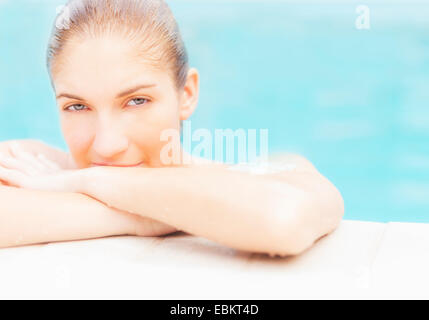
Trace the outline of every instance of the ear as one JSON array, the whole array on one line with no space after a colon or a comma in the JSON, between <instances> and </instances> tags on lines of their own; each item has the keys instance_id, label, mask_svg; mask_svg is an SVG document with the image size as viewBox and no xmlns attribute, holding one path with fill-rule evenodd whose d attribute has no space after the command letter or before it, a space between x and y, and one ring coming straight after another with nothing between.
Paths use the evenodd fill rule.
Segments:
<instances>
[{"instance_id":1,"label":"ear","mask_svg":"<svg viewBox=\"0 0 429 320\"><path fill-rule=\"evenodd\" d=\"M186 120L192 115L196 108L198 104L199 94L199 73L195 68L191 68L188 72L187 79L183 90L182 95L180 110L180 120Z\"/></svg>"}]
</instances>

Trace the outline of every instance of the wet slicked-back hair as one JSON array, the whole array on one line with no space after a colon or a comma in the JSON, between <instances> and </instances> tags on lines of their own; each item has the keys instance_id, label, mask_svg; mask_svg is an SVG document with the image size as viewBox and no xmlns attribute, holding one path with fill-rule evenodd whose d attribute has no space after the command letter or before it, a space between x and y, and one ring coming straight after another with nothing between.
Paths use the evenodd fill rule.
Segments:
<instances>
[{"instance_id":1,"label":"wet slicked-back hair","mask_svg":"<svg viewBox=\"0 0 429 320\"><path fill-rule=\"evenodd\" d=\"M47 59L47 64L50 75L57 66L57 58L62 54L67 43L88 37L94 37L112 34L118 34L129 39L132 43L137 45L141 53L142 58L160 66L167 67L171 72L178 90L185 85L188 69L188 56L176 21L167 3L163 0L69 0L57 17L48 46Z\"/></svg>"}]
</instances>

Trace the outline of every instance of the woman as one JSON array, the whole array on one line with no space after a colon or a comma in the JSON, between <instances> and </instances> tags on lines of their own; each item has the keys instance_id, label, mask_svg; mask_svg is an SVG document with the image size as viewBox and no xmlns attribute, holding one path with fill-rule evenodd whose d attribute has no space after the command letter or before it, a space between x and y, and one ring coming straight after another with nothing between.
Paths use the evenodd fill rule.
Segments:
<instances>
[{"instance_id":1,"label":"woman","mask_svg":"<svg viewBox=\"0 0 429 320\"><path fill-rule=\"evenodd\" d=\"M198 104L199 76L197 69L188 67L188 58L175 19L163 0L70 0L53 30L48 52L48 66L59 109L63 134L70 151L70 155L37 141L21 141L3 142L0 151L0 200L0 247L57 241L94 238L115 235L161 236L180 230L206 238L236 249L282 256L301 253L318 239L334 230L342 219L344 209L341 196L335 187L306 160L298 156L285 156L281 159L285 167L257 175L220 164L203 162L191 157L178 145L181 163L165 161L172 153L165 151L167 143L161 139L166 130L180 130L181 122L191 116Z\"/></svg>"}]
</instances>

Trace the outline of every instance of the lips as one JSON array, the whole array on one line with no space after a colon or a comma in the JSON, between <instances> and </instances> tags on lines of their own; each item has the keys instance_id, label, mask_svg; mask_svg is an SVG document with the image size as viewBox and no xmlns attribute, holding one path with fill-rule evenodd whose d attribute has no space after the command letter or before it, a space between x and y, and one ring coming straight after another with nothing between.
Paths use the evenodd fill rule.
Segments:
<instances>
[{"instance_id":1,"label":"lips","mask_svg":"<svg viewBox=\"0 0 429 320\"><path fill-rule=\"evenodd\" d=\"M142 166L144 162L139 162L141 163L133 164L120 164L102 163L92 163L92 166L102 166L119 167L137 167Z\"/></svg>"}]
</instances>

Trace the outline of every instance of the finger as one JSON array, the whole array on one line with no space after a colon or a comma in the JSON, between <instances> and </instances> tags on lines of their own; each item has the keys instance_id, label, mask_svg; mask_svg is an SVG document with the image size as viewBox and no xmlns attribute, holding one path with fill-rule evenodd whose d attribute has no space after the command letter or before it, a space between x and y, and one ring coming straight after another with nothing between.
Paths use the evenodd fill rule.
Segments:
<instances>
[{"instance_id":1,"label":"finger","mask_svg":"<svg viewBox=\"0 0 429 320\"><path fill-rule=\"evenodd\" d=\"M24 187L23 183L25 180L25 175L22 173L16 170L8 169L0 166L0 180L7 182L8 186L9 185L20 187Z\"/></svg>"},{"instance_id":2,"label":"finger","mask_svg":"<svg viewBox=\"0 0 429 320\"><path fill-rule=\"evenodd\" d=\"M5 186L9 186L8 182L4 180L1 180L0 178L0 186L4 185Z\"/></svg>"},{"instance_id":3,"label":"finger","mask_svg":"<svg viewBox=\"0 0 429 320\"><path fill-rule=\"evenodd\" d=\"M28 165L33 167L37 172L43 170L44 168L43 164L41 164L39 160L32 154L23 150L21 146L16 142L15 141L11 143L10 148L11 151L16 158L21 159L26 162L27 162Z\"/></svg>"},{"instance_id":4,"label":"finger","mask_svg":"<svg viewBox=\"0 0 429 320\"><path fill-rule=\"evenodd\" d=\"M1 146L0 149L0 154L2 154L8 156L12 156L11 152L10 151L10 143L6 144L5 146Z\"/></svg>"},{"instance_id":5,"label":"finger","mask_svg":"<svg viewBox=\"0 0 429 320\"><path fill-rule=\"evenodd\" d=\"M45 155L41 154L37 154L37 156L36 156L45 166L53 171L56 171L61 170L61 167L57 164L46 157Z\"/></svg>"},{"instance_id":6,"label":"finger","mask_svg":"<svg viewBox=\"0 0 429 320\"><path fill-rule=\"evenodd\" d=\"M6 156L0 154L0 165L1 165L7 169L10 169L17 170L29 175L33 175L35 172L34 168L27 163L21 160L14 158Z\"/></svg>"}]
</instances>

